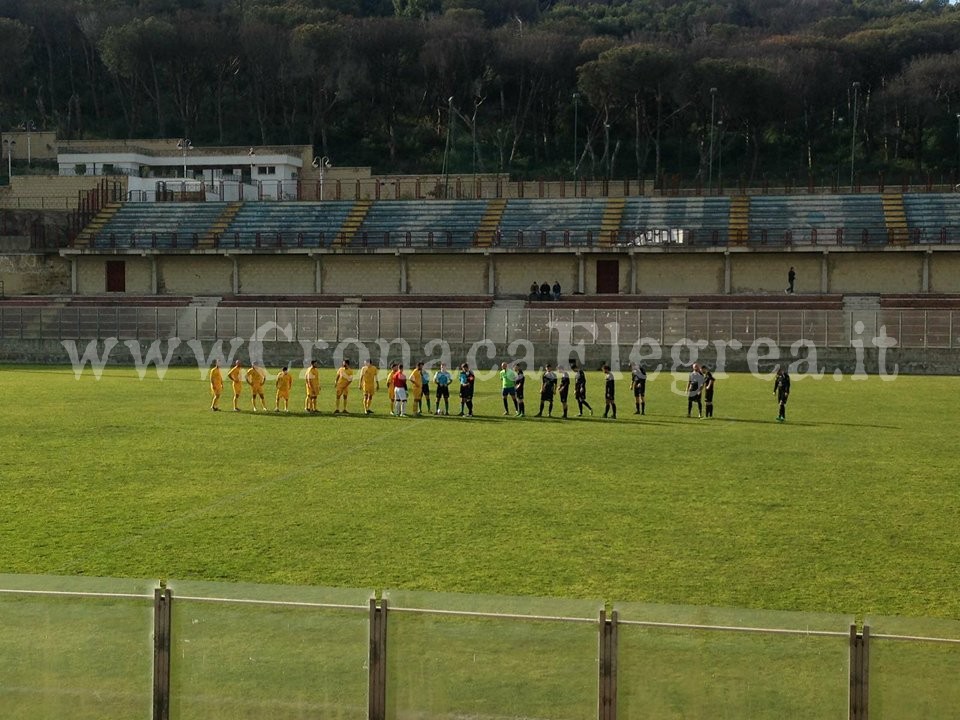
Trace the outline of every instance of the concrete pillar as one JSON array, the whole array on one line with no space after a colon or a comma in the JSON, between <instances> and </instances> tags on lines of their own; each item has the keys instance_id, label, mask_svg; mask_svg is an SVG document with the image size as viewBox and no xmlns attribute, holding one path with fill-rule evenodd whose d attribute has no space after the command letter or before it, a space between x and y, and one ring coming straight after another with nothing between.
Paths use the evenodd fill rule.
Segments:
<instances>
[{"instance_id":1,"label":"concrete pillar","mask_svg":"<svg viewBox=\"0 0 960 720\"><path fill-rule=\"evenodd\" d=\"M578 263L578 292L582 294L585 293L585 257L579 252L577 253Z\"/></svg>"},{"instance_id":2,"label":"concrete pillar","mask_svg":"<svg viewBox=\"0 0 960 720\"><path fill-rule=\"evenodd\" d=\"M72 256L70 261L71 269L71 293L75 295L78 294L78 260L76 256Z\"/></svg>"},{"instance_id":3,"label":"concrete pillar","mask_svg":"<svg viewBox=\"0 0 960 720\"><path fill-rule=\"evenodd\" d=\"M151 294L157 295L159 291L158 274L158 263L156 255L150 255L149 257L151 265Z\"/></svg>"},{"instance_id":4,"label":"concrete pillar","mask_svg":"<svg viewBox=\"0 0 960 720\"><path fill-rule=\"evenodd\" d=\"M922 273L922 282L921 293L930 293L930 261L932 250L928 248L923 252Z\"/></svg>"},{"instance_id":5,"label":"concrete pillar","mask_svg":"<svg viewBox=\"0 0 960 720\"><path fill-rule=\"evenodd\" d=\"M487 253L488 261L488 280L487 287L488 295L495 296L496 292L495 256L491 253Z\"/></svg>"},{"instance_id":6,"label":"concrete pillar","mask_svg":"<svg viewBox=\"0 0 960 720\"><path fill-rule=\"evenodd\" d=\"M731 254L728 250L724 250L724 288L723 290L724 294L730 294L732 291L732 265Z\"/></svg>"},{"instance_id":7,"label":"concrete pillar","mask_svg":"<svg viewBox=\"0 0 960 720\"><path fill-rule=\"evenodd\" d=\"M407 294L408 290L407 283L407 256L403 254L398 253L400 281L400 294Z\"/></svg>"},{"instance_id":8,"label":"concrete pillar","mask_svg":"<svg viewBox=\"0 0 960 720\"><path fill-rule=\"evenodd\" d=\"M829 255L827 251L824 251L821 256L821 270L820 291L822 294L826 294L830 292L828 266Z\"/></svg>"},{"instance_id":9,"label":"concrete pillar","mask_svg":"<svg viewBox=\"0 0 960 720\"><path fill-rule=\"evenodd\" d=\"M315 263L315 286L314 290L315 294L322 294L323 290L322 285L322 255L313 255Z\"/></svg>"},{"instance_id":10,"label":"concrete pillar","mask_svg":"<svg viewBox=\"0 0 960 720\"><path fill-rule=\"evenodd\" d=\"M630 292L632 295L636 295L638 291L638 278L637 257L632 247L629 252L630 262Z\"/></svg>"},{"instance_id":11,"label":"concrete pillar","mask_svg":"<svg viewBox=\"0 0 960 720\"><path fill-rule=\"evenodd\" d=\"M239 294L240 289L239 266L238 259L236 256L230 255L233 265L232 276L232 291L234 295Z\"/></svg>"}]
</instances>

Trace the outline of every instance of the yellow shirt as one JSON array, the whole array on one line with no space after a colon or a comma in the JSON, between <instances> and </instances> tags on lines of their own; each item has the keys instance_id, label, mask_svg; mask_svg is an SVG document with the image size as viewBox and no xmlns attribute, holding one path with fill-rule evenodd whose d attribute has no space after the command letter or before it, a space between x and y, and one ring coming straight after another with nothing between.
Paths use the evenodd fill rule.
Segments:
<instances>
[{"instance_id":1,"label":"yellow shirt","mask_svg":"<svg viewBox=\"0 0 960 720\"><path fill-rule=\"evenodd\" d=\"M360 384L363 389L372 391L375 386L376 378L379 369L374 365L371 364L363 367L360 373Z\"/></svg>"},{"instance_id":2,"label":"yellow shirt","mask_svg":"<svg viewBox=\"0 0 960 720\"><path fill-rule=\"evenodd\" d=\"M281 370L276 378L277 394L283 397L288 397L292 386L293 380L292 376L289 372L285 372Z\"/></svg>"},{"instance_id":3,"label":"yellow shirt","mask_svg":"<svg viewBox=\"0 0 960 720\"><path fill-rule=\"evenodd\" d=\"M242 387L242 368L239 366L234 366L228 373L228 378L231 380L234 390L238 392Z\"/></svg>"},{"instance_id":4,"label":"yellow shirt","mask_svg":"<svg viewBox=\"0 0 960 720\"><path fill-rule=\"evenodd\" d=\"M415 397L422 395L423 387L423 379L422 372L419 368L415 368L411 373L409 377L413 392Z\"/></svg>"},{"instance_id":5,"label":"yellow shirt","mask_svg":"<svg viewBox=\"0 0 960 720\"><path fill-rule=\"evenodd\" d=\"M320 389L319 372L317 368L313 367L309 367L306 372L305 381L306 391L307 395L317 395Z\"/></svg>"},{"instance_id":6,"label":"yellow shirt","mask_svg":"<svg viewBox=\"0 0 960 720\"><path fill-rule=\"evenodd\" d=\"M395 388L393 384L393 379L396 373L396 370L389 370L386 381L387 385L389 398L393 400L395 393Z\"/></svg>"},{"instance_id":7,"label":"yellow shirt","mask_svg":"<svg viewBox=\"0 0 960 720\"><path fill-rule=\"evenodd\" d=\"M223 380L222 373L219 367L215 366L210 369L209 378L211 389L219 393L223 388Z\"/></svg>"},{"instance_id":8,"label":"yellow shirt","mask_svg":"<svg viewBox=\"0 0 960 720\"><path fill-rule=\"evenodd\" d=\"M261 392L265 378L262 372L257 367L253 366L248 369L245 375L247 381L255 391Z\"/></svg>"},{"instance_id":9,"label":"yellow shirt","mask_svg":"<svg viewBox=\"0 0 960 720\"><path fill-rule=\"evenodd\" d=\"M338 369L336 377L336 388L339 390L347 389L351 383L353 378L353 371L345 366Z\"/></svg>"}]
</instances>

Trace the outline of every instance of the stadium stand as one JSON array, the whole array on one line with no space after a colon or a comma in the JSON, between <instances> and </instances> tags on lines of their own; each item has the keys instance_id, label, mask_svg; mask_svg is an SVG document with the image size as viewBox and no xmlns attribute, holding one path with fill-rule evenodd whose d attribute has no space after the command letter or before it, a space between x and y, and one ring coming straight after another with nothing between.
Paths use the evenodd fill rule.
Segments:
<instances>
[{"instance_id":1,"label":"stadium stand","mask_svg":"<svg viewBox=\"0 0 960 720\"><path fill-rule=\"evenodd\" d=\"M225 209L226 202L158 202L154 203L123 203L118 209L92 238L92 248L163 248L196 247Z\"/></svg>"},{"instance_id":2,"label":"stadium stand","mask_svg":"<svg viewBox=\"0 0 960 720\"><path fill-rule=\"evenodd\" d=\"M248 202L242 204L222 234L217 238L216 245L222 247L253 248L258 247L317 247L333 244L354 204L349 201L327 201L323 202Z\"/></svg>"},{"instance_id":3,"label":"stadium stand","mask_svg":"<svg viewBox=\"0 0 960 720\"><path fill-rule=\"evenodd\" d=\"M352 245L429 247L434 246L469 247L474 244L475 236L487 209L488 200L437 200L433 201L377 202L372 205L352 240Z\"/></svg>"},{"instance_id":4,"label":"stadium stand","mask_svg":"<svg viewBox=\"0 0 960 720\"><path fill-rule=\"evenodd\" d=\"M910 241L916 243L932 243L955 242L960 240L960 194L933 193L935 194L904 194L903 201Z\"/></svg>"},{"instance_id":5,"label":"stadium stand","mask_svg":"<svg viewBox=\"0 0 960 720\"><path fill-rule=\"evenodd\" d=\"M593 199L516 199L507 201L501 220L501 245L511 247L561 246L598 243L607 202L605 198Z\"/></svg>"},{"instance_id":6,"label":"stadium stand","mask_svg":"<svg viewBox=\"0 0 960 720\"><path fill-rule=\"evenodd\" d=\"M886 221L881 196L874 194L859 195L829 196L816 195L790 196L755 196L751 198L749 218L749 243L754 244L784 245L801 243L872 244L887 243Z\"/></svg>"},{"instance_id":7,"label":"stadium stand","mask_svg":"<svg viewBox=\"0 0 960 720\"><path fill-rule=\"evenodd\" d=\"M727 244L730 209L730 197L658 198L627 198L625 205L621 229L621 241L625 244L653 245L688 244L702 245L707 244Z\"/></svg>"}]
</instances>

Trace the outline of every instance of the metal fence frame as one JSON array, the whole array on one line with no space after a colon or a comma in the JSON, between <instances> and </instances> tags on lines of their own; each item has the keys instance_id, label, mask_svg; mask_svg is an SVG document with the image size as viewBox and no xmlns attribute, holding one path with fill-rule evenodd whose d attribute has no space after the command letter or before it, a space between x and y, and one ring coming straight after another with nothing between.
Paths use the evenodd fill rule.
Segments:
<instances>
[{"instance_id":1,"label":"metal fence frame","mask_svg":"<svg viewBox=\"0 0 960 720\"><path fill-rule=\"evenodd\" d=\"M121 340L229 340L235 338L272 342L327 341L335 344L346 340L372 341L401 338L412 344L438 339L464 344L486 341L507 344L521 339L533 343L551 343L562 339L560 332L569 329L571 342L603 346L632 345L641 340L667 346L689 339L720 343L740 342L746 347L762 337L783 348L802 340L819 347L848 348L853 341L874 338L883 330L902 349L952 349L960 347L960 312L949 310L898 309L894 310L706 310L624 309L386 308L292 307L288 308L131 306L55 306L0 304L0 340L84 340L114 338Z\"/></svg>"}]
</instances>

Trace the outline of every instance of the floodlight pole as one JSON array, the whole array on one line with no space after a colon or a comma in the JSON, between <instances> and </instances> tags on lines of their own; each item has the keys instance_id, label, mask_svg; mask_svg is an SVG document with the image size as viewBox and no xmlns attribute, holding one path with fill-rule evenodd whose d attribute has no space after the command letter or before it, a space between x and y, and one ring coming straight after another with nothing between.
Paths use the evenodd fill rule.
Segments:
<instances>
[{"instance_id":1,"label":"floodlight pole","mask_svg":"<svg viewBox=\"0 0 960 720\"><path fill-rule=\"evenodd\" d=\"M856 134L858 115L858 98L860 83L856 81L852 83L853 91L853 111L851 133L850 173L850 186L851 192L854 188L855 180L855 152Z\"/></svg>"},{"instance_id":2,"label":"floodlight pole","mask_svg":"<svg viewBox=\"0 0 960 720\"><path fill-rule=\"evenodd\" d=\"M185 182L187 178L187 152L194 149L191 140L188 138L181 138L177 143L177 148L182 151L183 163L183 176Z\"/></svg>"},{"instance_id":3,"label":"floodlight pole","mask_svg":"<svg viewBox=\"0 0 960 720\"><path fill-rule=\"evenodd\" d=\"M8 178L12 178L12 160L13 150L16 144L16 141L9 139L4 139L3 143L6 147L6 151L8 163Z\"/></svg>"},{"instance_id":4,"label":"floodlight pole","mask_svg":"<svg viewBox=\"0 0 960 720\"><path fill-rule=\"evenodd\" d=\"M708 193L712 192L712 172L714 148L715 109L715 103L717 87L710 87L711 103L710 129L709 142L708 171Z\"/></svg>"}]
</instances>

